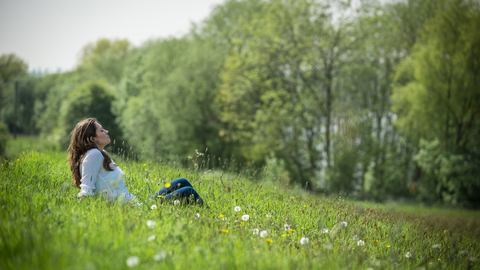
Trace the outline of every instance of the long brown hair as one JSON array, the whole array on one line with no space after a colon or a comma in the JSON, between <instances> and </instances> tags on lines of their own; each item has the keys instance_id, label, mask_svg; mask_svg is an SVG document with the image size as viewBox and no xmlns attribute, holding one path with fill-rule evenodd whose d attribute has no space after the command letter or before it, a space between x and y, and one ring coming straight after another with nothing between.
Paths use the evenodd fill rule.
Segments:
<instances>
[{"instance_id":1,"label":"long brown hair","mask_svg":"<svg viewBox=\"0 0 480 270\"><path fill-rule=\"evenodd\" d=\"M99 122L94 118L89 118L76 124L76 127L72 130L71 135L71 141L68 149L69 153L69 163L73 178L73 182L79 189L81 177L80 172L80 163L81 159L85 153L89 150L95 148L99 149L96 144L90 140L90 137L96 137L96 127L95 123ZM113 163L110 157L106 151L100 151L104 157L103 164L103 168L108 171L114 171L110 167L110 163Z\"/></svg>"}]
</instances>

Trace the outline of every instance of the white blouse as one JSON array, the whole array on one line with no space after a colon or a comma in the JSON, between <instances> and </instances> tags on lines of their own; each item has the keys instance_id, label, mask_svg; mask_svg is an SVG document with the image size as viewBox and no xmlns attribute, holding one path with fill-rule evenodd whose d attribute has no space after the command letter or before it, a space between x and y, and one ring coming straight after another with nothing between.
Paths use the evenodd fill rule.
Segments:
<instances>
[{"instance_id":1,"label":"white blouse","mask_svg":"<svg viewBox=\"0 0 480 270\"><path fill-rule=\"evenodd\" d=\"M95 195L107 199L113 200L117 198L121 198L126 201L130 201L132 200L136 202L135 196L130 193L125 185L125 174L119 167L115 166L113 160L109 167L114 171L108 171L103 168L103 162L104 158L99 149L94 148L87 151L81 161L80 168L81 182L80 186L81 190L78 194L77 197L91 196Z\"/></svg>"}]
</instances>

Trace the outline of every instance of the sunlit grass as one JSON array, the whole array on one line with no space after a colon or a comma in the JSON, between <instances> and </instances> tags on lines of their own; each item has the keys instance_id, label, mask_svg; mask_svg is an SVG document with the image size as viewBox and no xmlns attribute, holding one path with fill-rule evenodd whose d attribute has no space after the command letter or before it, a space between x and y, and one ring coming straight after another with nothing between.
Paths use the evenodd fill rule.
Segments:
<instances>
[{"instance_id":1,"label":"sunlit grass","mask_svg":"<svg viewBox=\"0 0 480 270\"><path fill-rule=\"evenodd\" d=\"M423 219L406 214L381 211L368 207L355 207L340 197L332 198L311 195L299 189L284 189L265 181L252 181L241 175L210 171L178 168L167 162L134 162L119 158L114 159L126 173L129 190L143 203L140 207L88 198L77 199L78 190L71 185L66 153L22 151L18 158L3 164L0 169L0 251L1 256L0 268L11 269L126 269L132 267L140 269L162 268L173 269L352 269L381 269L431 267L446 269L478 267L480 230L475 222L451 222ZM179 177L188 178L209 206L205 207L164 204L149 200L151 196L170 181Z\"/></svg>"}]
</instances>

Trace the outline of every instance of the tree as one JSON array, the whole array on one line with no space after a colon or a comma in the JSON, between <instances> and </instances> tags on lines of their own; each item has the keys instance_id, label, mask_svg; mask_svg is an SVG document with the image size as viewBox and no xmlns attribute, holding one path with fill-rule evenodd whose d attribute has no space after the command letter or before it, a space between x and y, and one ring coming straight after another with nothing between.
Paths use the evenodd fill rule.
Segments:
<instances>
[{"instance_id":1,"label":"tree","mask_svg":"<svg viewBox=\"0 0 480 270\"><path fill-rule=\"evenodd\" d=\"M416 159L424 173L423 184L435 187L435 198L452 203L478 203L478 198L469 195L468 189L480 190L478 165L480 161L479 149L477 140L480 114L480 79L480 38L476 34L480 21L478 3L460 0L455 0L445 3L423 30L419 41L414 48L411 59L406 59L396 78L414 77L412 81L395 88L393 97L394 109L399 115L396 124L408 136L414 140L421 142L420 152L416 155ZM424 188L425 192L429 192L431 188ZM413 70L413 76L407 74ZM465 167L458 165L463 163Z\"/></svg>"},{"instance_id":2,"label":"tree","mask_svg":"<svg viewBox=\"0 0 480 270\"><path fill-rule=\"evenodd\" d=\"M93 79L106 79L109 83L114 85L118 84L123 75L125 64L126 61L131 48L129 41L125 39L119 40L100 39L97 42L88 44L83 47L80 59L80 63L77 68L79 72L85 72Z\"/></svg>"}]
</instances>

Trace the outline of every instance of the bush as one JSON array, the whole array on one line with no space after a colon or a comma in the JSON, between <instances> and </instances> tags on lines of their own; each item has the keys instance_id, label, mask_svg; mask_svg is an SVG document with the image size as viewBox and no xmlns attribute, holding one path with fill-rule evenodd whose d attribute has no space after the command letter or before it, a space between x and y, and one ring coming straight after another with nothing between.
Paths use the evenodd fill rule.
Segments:
<instances>
[{"instance_id":1,"label":"bush","mask_svg":"<svg viewBox=\"0 0 480 270\"><path fill-rule=\"evenodd\" d=\"M1 122L0 123L0 156L3 156L5 153L6 147L10 136L7 125L5 123Z\"/></svg>"},{"instance_id":2,"label":"bush","mask_svg":"<svg viewBox=\"0 0 480 270\"><path fill-rule=\"evenodd\" d=\"M114 94L110 91L104 83L100 81L90 81L77 88L69 94L64 102L62 103L58 120L59 125L54 132L54 141L63 149L67 148L70 138L69 134L75 126L77 122L90 117L95 117L102 125L105 129L109 130L109 135L112 139L119 139L121 135L120 129L116 123L116 117L112 112L112 104L115 98Z\"/></svg>"}]
</instances>

